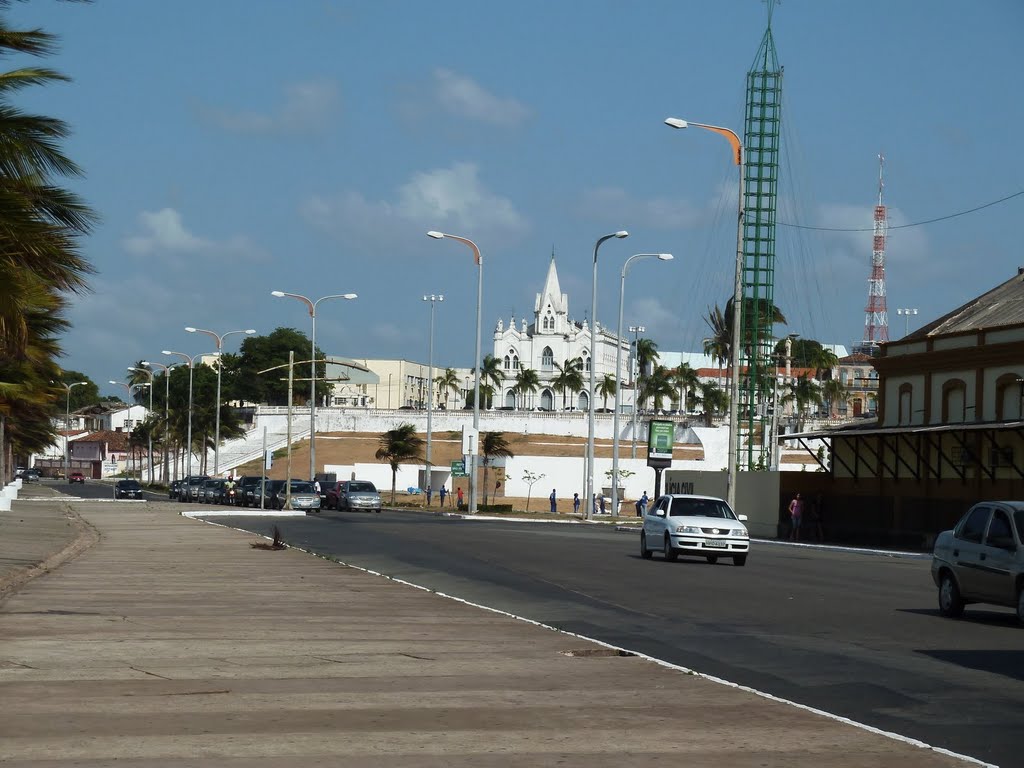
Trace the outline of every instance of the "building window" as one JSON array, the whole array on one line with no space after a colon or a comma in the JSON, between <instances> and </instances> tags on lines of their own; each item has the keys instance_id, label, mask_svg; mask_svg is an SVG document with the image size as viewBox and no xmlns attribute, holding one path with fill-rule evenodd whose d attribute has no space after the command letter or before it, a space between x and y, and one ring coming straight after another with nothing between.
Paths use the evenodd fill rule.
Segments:
<instances>
[{"instance_id":1,"label":"building window","mask_svg":"<svg viewBox=\"0 0 1024 768\"><path fill-rule=\"evenodd\" d=\"M898 390L898 426L906 426L911 424L912 414L912 406L913 400L912 396L913 390L912 385L908 383L903 383Z\"/></svg>"},{"instance_id":2,"label":"building window","mask_svg":"<svg viewBox=\"0 0 1024 768\"><path fill-rule=\"evenodd\" d=\"M942 387L942 404L941 423L945 424L956 423L964 423L966 419L966 389L965 382L960 379L952 379L945 382Z\"/></svg>"},{"instance_id":3,"label":"building window","mask_svg":"<svg viewBox=\"0 0 1024 768\"><path fill-rule=\"evenodd\" d=\"M1024 418L1024 376L1016 373L1008 373L1000 376L996 382L995 417L998 421Z\"/></svg>"},{"instance_id":4,"label":"building window","mask_svg":"<svg viewBox=\"0 0 1024 768\"><path fill-rule=\"evenodd\" d=\"M549 371L553 369L553 352L550 347L545 347L542 353L541 362L541 366L542 370Z\"/></svg>"},{"instance_id":5,"label":"building window","mask_svg":"<svg viewBox=\"0 0 1024 768\"><path fill-rule=\"evenodd\" d=\"M504 369L506 370L510 370L511 364L511 359L507 354L504 358Z\"/></svg>"},{"instance_id":6,"label":"building window","mask_svg":"<svg viewBox=\"0 0 1024 768\"><path fill-rule=\"evenodd\" d=\"M591 369L591 360L587 350L584 350L581 357L582 361L582 372L589 372Z\"/></svg>"}]
</instances>

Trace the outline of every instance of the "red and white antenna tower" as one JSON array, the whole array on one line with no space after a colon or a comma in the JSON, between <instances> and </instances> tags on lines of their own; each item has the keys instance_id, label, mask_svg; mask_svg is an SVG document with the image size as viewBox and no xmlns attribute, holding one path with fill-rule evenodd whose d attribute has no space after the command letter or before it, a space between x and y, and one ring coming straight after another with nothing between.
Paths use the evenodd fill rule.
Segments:
<instances>
[{"instance_id":1,"label":"red and white antenna tower","mask_svg":"<svg viewBox=\"0 0 1024 768\"><path fill-rule=\"evenodd\" d=\"M887 210L883 202L884 178L884 156L879 154L878 204L874 207L874 222L871 276L869 280L868 301L865 311L865 327L863 340L860 346L863 351L871 353L879 343L889 341L885 277L885 255L887 227Z\"/></svg>"}]
</instances>

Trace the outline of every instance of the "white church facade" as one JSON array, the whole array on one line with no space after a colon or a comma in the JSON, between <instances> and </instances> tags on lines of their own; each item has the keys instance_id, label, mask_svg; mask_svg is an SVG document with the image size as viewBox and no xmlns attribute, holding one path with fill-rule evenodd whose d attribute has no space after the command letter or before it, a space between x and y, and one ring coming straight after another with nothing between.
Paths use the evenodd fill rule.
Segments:
<instances>
[{"instance_id":1,"label":"white church facade","mask_svg":"<svg viewBox=\"0 0 1024 768\"><path fill-rule=\"evenodd\" d=\"M584 411L589 409L589 384L592 365L594 369L595 385L599 390L606 375L615 375L616 349L621 346L621 381L629 382L632 368L629 342L597 323L575 321L570 318L567 294L561 292L553 254L543 288L536 296L532 324L522 317L520 324L512 316L507 328L500 319L494 333L493 355L499 362L504 378L499 391L494 392L493 407L508 409L538 409L547 411L568 409ZM574 391L556 389L556 381L567 364L578 359L584 386ZM539 384L537 391L523 396L516 393L517 376L522 369L536 371ZM623 387L622 401L632 401L631 392ZM604 407L603 396L597 393L596 408ZM614 395L608 397L608 407L613 408Z\"/></svg>"}]
</instances>

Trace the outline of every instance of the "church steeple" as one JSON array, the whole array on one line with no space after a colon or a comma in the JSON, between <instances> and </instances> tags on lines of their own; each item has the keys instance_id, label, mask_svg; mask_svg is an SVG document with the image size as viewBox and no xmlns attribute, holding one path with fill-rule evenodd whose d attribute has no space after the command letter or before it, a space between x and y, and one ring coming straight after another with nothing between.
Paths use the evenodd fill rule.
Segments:
<instances>
[{"instance_id":1,"label":"church steeple","mask_svg":"<svg viewBox=\"0 0 1024 768\"><path fill-rule=\"evenodd\" d=\"M567 295L561 292L555 261L554 247L545 281L542 291L536 295L535 310L535 327L539 333L565 333L568 310L568 300Z\"/></svg>"}]
</instances>

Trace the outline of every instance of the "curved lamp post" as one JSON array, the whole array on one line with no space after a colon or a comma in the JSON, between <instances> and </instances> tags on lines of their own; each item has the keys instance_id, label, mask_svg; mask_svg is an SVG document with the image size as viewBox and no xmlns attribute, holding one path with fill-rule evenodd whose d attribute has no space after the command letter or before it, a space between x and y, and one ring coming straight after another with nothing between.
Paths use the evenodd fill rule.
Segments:
<instances>
[{"instance_id":1,"label":"curved lamp post","mask_svg":"<svg viewBox=\"0 0 1024 768\"><path fill-rule=\"evenodd\" d=\"M147 418L151 417L153 406L153 388L154 376L153 372L145 368L140 368L130 367L126 369L130 372L140 372L146 374L149 378L149 406ZM152 441L152 431L151 427L147 429L148 447L148 460L149 484L153 485L153 464Z\"/></svg>"},{"instance_id":2,"label":"curved lamp post","mask_svg":"<svg viewBox=\"0 0 1024 768\"><path fill-rule=\"evenodd\" d=\"M70 399L71 389L75 386L84 385L89 382L74 382L69 384L64 382L55 382L66 388L66 408L65 429L64 462L64 476L66 481L69 474L69 462L70 448L69 444L70 420Z\"/></svg>"},{"instance_id":3,"label":"curved lamp post","mask_svg":"<svg viewBox=\"0 0 1024 768\"><path fill-rule=\"evenodd\" d=\"M634 260L644 258L655 258L661 261L673 261L674 255L667 253L643 253L633 255L626 260L621 271L616 351L615 378L616 387L615 394L613 421L613 460L611 484L612 490L612 503L611 507L613 515L618 515L619 445L620 447L619 426L620 396L621 384L621 342L623 330L624 292L626 274L630 265Z\"/></svg>"},{"instance_id":4,"label":"curved lamp post","mask_svg":"<svg viewBox=\"0 0 1024 768\"><path fill-rule=\"evenodd\" d=\"M126 400L128 408L128 420L130 424L131 399L131 393L132 389L136 389L144 387L149 387L151 392L152 388L150 383L134 384L130 385L126 383L114 380L108 380L108 383L126 388L127 396ZM126 476L130 475L128 468L128 461L126 458ZM131 448L130 443L130 431L128 435L129 448Z\"/></svg>"},{"instance_id":5,"label":"curved lamp post","mask_svg":"<svg viewBox=\"0 0 1024 768\"><path fill-rule=\"evenodd\" d=\"M744 194L746 180L743 143L735 132L727 128L668 117L664 124L677 129L684 129L690 126L706 129L722 136L728 140L733 151L735 164L740 167L739 184L736 255L735 266L730 361L732 372L730 383L728 469L728 479L727 502L735 511L739 432L739 360L743 296L742 282L744 226L745 213Z\"/></svg>"},{"instance_id":6,"label":"curved lamp post","mask_svg":"<svg viewBox=\"0 0 1024 768\"><path fill-rule=\"evenodd\" d=\"M312 321L311 341L310 414L310 460L309 479L311 483L315 478L316 461L315 454L316 374L316 307L322 301L333 299L353 300L359 297L356 293L350 293L324 296L314 301L303 295L274 290L270 293L275 297L289 297L303 302L306 306Z\"/></svg>"},{"instance_id":7,"label":"curved lamp post","mask_svg":"<svg viewBox=\"0 0 1024 768\"><path fill-rule=\"evenodd\" d=\"M192 423L193 401L193 379L194 361L200 355L190 356L184 353L166 350L162 350L163 355L178 356L188 363L189 371L189 384L188 407L187 430L187 467L186 478L191 477L192 471Z\"/></svg>"},{"instance_id":8,"label":"curved lamp post","mask_svg":"<svg viewBox=\"0 0 1024 768\"><path fill-rule=\"evenodd\" d=\"M212 331L193 327L185 327L185 331L191 333L200 333L210 336L216 341L217 359L217 378L215 424L215 455L214 476L219 475L219 436L220 414L222 357L223 340L233 334L251 334L256 333L254 329L239 330L218 334Z\"/></svg>"},{"instance_id":9,"label":"curved lamp post","mask_svg":"<svg viewBox=\"0 0 1024 768\"><path fill-rule=\"evenodd\" d=\"M157 362L145 361L141 361L142 365L148 367L155 367L162 371L165 379L165 400L163 456L162 480L169 483L168 460L168 455L167 448L169 440L169 370L179 364L173 364L167 365Z\"/></svg>"},{"instance_id":10,"label":"curved lamp post","mask_svg":"<svg viewBox=\"0 0 1024 768\"><path fill-rule=\"evenodd\" d=\"M470 480L469 507L470 514L475 514L477 510L477 479L476 474L479 433L480 387L481 348L482 277L483 269L481 253L476 243L467 238L437 231L428 231L426 236L436 239L448 238L466 245L473 253L475 263L478 269L477 303L476 312L476 331L474 377L474 396L473 427L474 435L472 449L469 454L469 476Z\"/></svg>"},{"instance_id":11,"label":"curved lamp post","mask_svg":"<svg viewBox=\"0 0 1024 768\"><path fill-rule=\"evenodd\" d=\"M426 485L431 486L432 464L432 414L434 397L433 390L433 354L434 320L435 303L444 302L444 295L423 295L423 302L430 302L429 337L428 348L428 388L427 421L426 464Z\"/></svg>"},{"instance_id":12,"label":"curved lamp post","mask_svg":"<svg viewBox=\"0 0 1024 768\"><path fill-rule=\"evenodd\" d=\"M585 518L591 517L595 497L594 482L595 447L594 443L595 421L595 402L597 353L597 274L598 250L605 241L615 238L620 239L628 237L629 233L624 230L601 236L595 243L593 257L592 280L592 297L590 327L591 337L589 389L588 396L588 434L585 467Z\"/></svg>"}]
</instances>

